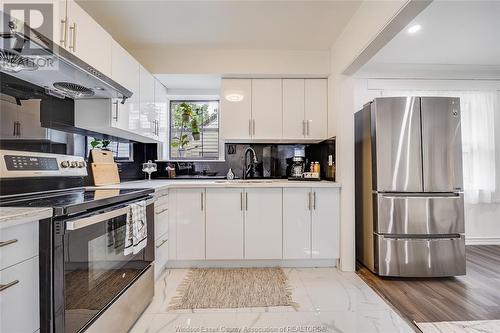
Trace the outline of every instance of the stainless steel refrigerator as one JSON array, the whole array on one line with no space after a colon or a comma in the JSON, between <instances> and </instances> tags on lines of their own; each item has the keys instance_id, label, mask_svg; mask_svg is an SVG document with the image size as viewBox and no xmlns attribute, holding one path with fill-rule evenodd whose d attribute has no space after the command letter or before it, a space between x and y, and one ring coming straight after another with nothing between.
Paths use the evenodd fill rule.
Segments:
<instances>
[{"instance_id":1,"label":"stainless steel refrigerator","mask_svg":"<svg viewBox=\"0 0 500 333\"><path fill-rule=\"evenodd\" d=\"M355 113L356 254L358 261L380 276L424 277L465 275L465 245L460 104L458 98L436 97L387 97L377 98Z\"/></svg>"}]
</instances>

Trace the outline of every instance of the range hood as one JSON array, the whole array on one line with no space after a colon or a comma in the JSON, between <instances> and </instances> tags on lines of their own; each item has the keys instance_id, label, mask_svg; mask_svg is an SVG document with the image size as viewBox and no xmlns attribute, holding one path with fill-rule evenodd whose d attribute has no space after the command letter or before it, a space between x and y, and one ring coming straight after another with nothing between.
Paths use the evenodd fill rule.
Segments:
<instances>
[{"instance_id":1,"label":"range hood","mask_svg":"<svg viewBox=\"0 0 500 333\"><path fill-rule=\"evenodd\" d=\"M15 19L0 10L0 21L2 30L0 34L0 71L4 72L20 79L44 88L46 93L61 98L83 99L90 98L106 98L121 99L122 103L133 94L133 93L80 59L70 52L59 46L49 39L28 26L24 24L17 24Z\"/></svg>"}]
</instances>

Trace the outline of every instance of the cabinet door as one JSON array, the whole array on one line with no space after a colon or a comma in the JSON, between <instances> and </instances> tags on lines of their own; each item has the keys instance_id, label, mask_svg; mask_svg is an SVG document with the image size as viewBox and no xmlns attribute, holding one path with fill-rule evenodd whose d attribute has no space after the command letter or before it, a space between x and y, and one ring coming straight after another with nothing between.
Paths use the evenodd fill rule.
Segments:
<instances>
[{"instance_id":1,"label":"cabinet door","mask_svg":"<svg viewBox=\"0 0 500 333\"><path fill-rule=\"evenodd\" d=\"M312 235L312 258L327 259L339 258L339 190L334 188L313 188Z\"/></svg>"},{"instance_id":2,"label":"cabinet door","mask_svg":"<svg viewBox=\"0 0 500 333\"><path fill-rule=\"evenodd\" d=\"M140 109L139 128L139 132L143 135L152 138L156 137L155 125L155 121L157 118L157 111L155 105L155 80L153 76L142 66L140 66Z\"/></svg>"},{"instance_id":3,"label":"cabinet door","mask_svg":"<svg viewBox=\"0 0 500 333\"><path fill-rule=\"evenodd\" d=\"M179 260L200 260L205 259L205 189L178 189L171 192L171 196L177 196L171 201L176 204L173 210L176 233L176 258Z\"/></svg>"},{"instance_id":4,"label":"cabinet door","mask_svg":"<svg viewBox=\"0 0 500 333\"><path fill-rule=\"evenodd\" d=\"M11 139L18 138L17 134L16 123L19 119L18 118L18 109L19 107L12 98L12 101L6 102L8 101L0 100L0 106L1 110L0 115L0 127L1 131L0 138L3 139Z\"/></svg>"},{"instance_id":5,"label":"cabinet door","mask_svg":"<svg viewBox=\"0 0 500 333\"><path fill-rule=\"evenodd\" d=\"M254 139L281 139L283 134L282 99L282 79L254 79L252 83L252 133Z\"/></svg>"},{"instance_id":6,"label":"cabinet door","mask_svg":"<svg viewBox=\"0 0 500 333\"><path fill-rule=\"evenodd\" d=\"M67 5L68 29L68 50L72 52L88 64L101 72L107 76L111 76L111 56L112 38L96 21L73 0L68 0Z\"/></svg>"},{"instance_id":7,"label":"cabinet door","mask_svg":"<svg viewBox=\"0 0 500 333\"><path fill-rule=\"evenodd\" d=\"M155 79L155 106L157 111L156 116L156 134L158 140L167 146L168 140L168 134L169 124L168 109L167 105L168 101L167 92L167 88L159 81Z\"/></svg>"},{"instance_id":8,"label":"cabinet door","mask_svg":"<svg viewBox=\"0 0 500 333\"><path fill-rule=\"evenodd\" d=\"M126 100L124 104L118 103L113 105L114 109L112 111L112 126L126 130L137 129L138 127L139 97L140 82L139 77L139 71L140 65L128 52L115 41L113 39L112 47L111 78L129 90L134 94Z\"/></svg>"},{"instance_id":9,"label":"cabinet door","mask_svg":"<svg viewBox=\"0 0 500 333\"><path fill-rule=\"evenodd\" d=\"M169 248L168 235L164 235L164 236L155 241L155 260L154 271L155 279L159 278L164 270L168 262L169 256Z\"/></svg>"},{"instance_id":10,"label":"cabinet door","mask_svg":"<svg viewBox=\"0 0 500 333\"><path fill-rule=\"evenodd\" d=\"M311 211L312 207L311 200L311 188L283 188L283 259L307 259L311 258Z\"/></svg>"},{"instance_id":11,"label":"cabinet door","mask_svg":"<svg viewBox=\"0 0 500 333\"><path fill-rule=\"evenodd\" d=\"M304 95L304 79L283 79L283 139L303 139L305 135L305 112L304 108L305 104Z\"/></svg>"},{"instance_id":12,"label":"cabinet door","mask_svg":"<svg viewBox=\"0 0 500 333\"><path fill-rule=\"evenodd\" d=\"M282 188L246 188L245 193L245 259L282 259Z\"/></svg>"},{"instance_id":13,"label":"cabinet door","mask_svg":"<svg viewBox=\"0 0 500 333\"><path fill-rule=\"evenodd\" d=\"M9 287L1 291L0 298L0 332L34 332L40 328L39 301L39 257L32 258L0 271L0 284L5 285L10 285Z\"/></svg>"},{"instance_id":14,"label":"cabinet door","mask_svg":"<svg viewBox=\"0 0 500 333\"><path fill-rule=\"evenodd\" d=\"M313 139L327 139L327 127L328 129L327 120L328 113L327 106L327 96L328 92L327 87L327 79L305 79L305 108L306 130L306 137Z\"/></svg>"},{"instance_id":15,"label":"cabinet door","mask_svg":"<svg viewBox=\"0 0 500 333\"><path fill-rule=\"evenodd\" d=\"M237 139L249 139L251 136L251 114L252 108L251 79L222 79L221 96L221 104L222 138L226 140Z\"/></svg>"},{"instance_id":16,"label":"cabinet door","mask_svg":"<svg viewBox=\"0 0 500 333\"><path fill-rule=\"evenodd\" d=\"M209 188L205 191L207 196L206 201L206 259L243 259L243 196L244 192L243 189L233 188Z\"/></svg>"}]
</instances>

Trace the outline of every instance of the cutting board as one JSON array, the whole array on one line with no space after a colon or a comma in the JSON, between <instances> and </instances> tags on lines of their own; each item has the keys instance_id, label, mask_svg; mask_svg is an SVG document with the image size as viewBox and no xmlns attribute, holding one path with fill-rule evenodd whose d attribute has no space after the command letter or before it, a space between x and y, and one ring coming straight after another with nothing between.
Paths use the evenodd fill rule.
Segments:
<instances>
[{"instance_id":1,"label":"cutting board","mask_svg":"<svg viewBox=\"0 0 500 333\"><path fill-rule=\"evenodd\" d=\"M106 150L96 149L92 149L91 152L91 158L93 163L114 163L114 161L113 152Z\"/></svg>"},{"instance_id":2,"label":"cutting board","mask_svg":"<svg viewBox=\"0 0 500 333\"><path fill-rule=\"evenodd\" d=\"M120 181L117 164L115 163L91 163L91 169L94 181L94 185L106 185L119 184Z\"/></svg>"}]
</instances>

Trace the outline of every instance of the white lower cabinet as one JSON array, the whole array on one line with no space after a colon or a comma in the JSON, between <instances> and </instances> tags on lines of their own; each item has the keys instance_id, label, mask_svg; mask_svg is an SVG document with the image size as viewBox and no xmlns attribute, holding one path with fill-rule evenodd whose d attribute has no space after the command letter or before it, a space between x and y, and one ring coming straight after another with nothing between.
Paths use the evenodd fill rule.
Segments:
<instances>
[{"instance_id":1,"label":"white lower cabinet","mask_svg":"<svg viewBox=\"0 0 500 333\"><path fill-rule=\"evenodd\" d=\"M284 188L283 193L283 259L334 259L339 258L339 190L336 188Z\"/></svg>"},{"instance_id":2,"label":"white lower cabinet","mask_svg":"<svg viewBox=\"0 0 500 333\"><path fill-rule=\"evenodd\" d=\"M0 284L5 287L0 293L0 333L23 332L34 332L40 328L39 295L39 257L32 258L0 271Z\"/></svg>"},{"instance_id":3,"label":"white lower cabinet","mask_svg":"<svg viewBox=\"0 0 500 333\"><path fill-rule=\"evenodd\" d=\"M200 260L205 259L205 188L197 188L195 189L175 189L170 191L169 196L169 205L170 217L174 222L175 226L172 231L176 237L174 257L178 260Z\"/></svg>"},{"instance_id":4,"label":"white lower cabinet","mask_svg":"<svg viewBox=\"0 0 500 333\"><path fill-rule=\"evenodd\" d=\"M311 207L310 202L311 188L283 188L283 259L307 259L311 258Z\"/></svg>"},{"instance_id":5,"label":"white lower cabinet","mask_svg":"<svg viewBox=\"0 0 500 333\"><path fill-rule=\"evenodd\" d=\"M245 238L245 259L282 259L282 188L247 188L245 191L245 228L244 232Z\"/></svg>"},{"instance_id":6,"label":"white lower cabinet","mask_svg":"<svg viewBox=\"0 0 500 333\"><path fill-rule=\"evenodd\" d=\"M227 259L243 259L244 255L243 250L244 228L244 204L243 199L244 193L244 189L240 188L206 188L206 259L218 260Z\"/></svg>"},{"instance_id":7,"label":"white lower cabinet","mask_svg":"<svg viewBox=\"0 0 500 333\"><path fill-rule=\"evenodd\" d=\"M268 260L293 259L297 260L320 259L339 259L339 188L316 188L264 188L248 187L240 188L170 189L169 202L170 235L169 246L169 260Z\"/></svg>"},{"instance_id":8,"label":"white lower cabinet","mask_svg":"<svg viewBox=\"0 0 500 333\"><path fill-rule=\"evenodd\" d=\"M155 236L155 279L159 278L161 274L165 268L169 259L169 249L168 240L169 234L168 230L169 222L168 195L167 193L163 194L157 195L157 199L155 203L155 228L154 232Z\"/></svg>"},{"instance_id":9,"label":"white lower cabinet","mask_svg":"<svg viewBox=\"0 0 500 333\"><path fill-rule=\"evenodd\" d=\"M312 259L322 259L339 258L339 190L328 188L312 188L313 203L311 231L312 255Z\"/></svg>"}]
</instances>

